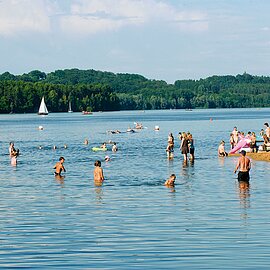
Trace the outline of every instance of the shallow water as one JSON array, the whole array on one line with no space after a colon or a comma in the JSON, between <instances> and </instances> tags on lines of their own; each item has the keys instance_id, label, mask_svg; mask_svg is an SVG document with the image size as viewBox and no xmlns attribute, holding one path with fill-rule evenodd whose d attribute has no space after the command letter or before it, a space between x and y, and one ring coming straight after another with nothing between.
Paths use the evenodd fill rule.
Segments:
<instances>
[{"instance_id":1,"label":"shallow water","mask_svg":"<svg viewBox=\"0 0 270 270\"><path fill-rule=\"evenodd\" d=\"M78 113L52 114L44 118L33 114L0 116L0 188L1 192L0 201L1 220L0 225L0 269L23 268L104 269L269 269L269 253L270 249L269 222L270 194L269 175L270 163L264 162L252 161L251 181L250 190L240 191L233 171L236 163L236 158L217 159L217 147L221 139L228 141L230 132L236 124L239 130L259 132L265 121L269 121L270 109L256 109L248 110L233 109L229 110L196 110L190 111L176 110L164 111L106 112L85 116ZM179 131L191 131L195 140L195 164L184 165L180 154L177 136ZM112 159L109 163L102 162L106 180L102 187L95 187L92 180L93 164L96 159L103 159L108 154ZM53 175L53 167L60 156L64 156L67 171L63 181L56 180ZM116 153L108 152L92 152L91 148L109 140L116 141L120 150ZM17 167L11 167L8 155L8 144L11 140L15 141L15 147L20 148L21 153ZM168 132L174 133L176 143L174 161L167 161L165 152ZM146 128L133 134L124 133L108 135L105 130L118 129L124 131L129 126L133 126L135 121L142 122ZM165 188L162 183L172 172L177 175L175 188ZM83 142L85 138L89 138L89 145L85 146ZM154 125L160 125L160 131L154 131ZM43 131L37 130L40 125L44 127ZM56 151L52 150L53 145L57 145ZM64 150L64 144L69 146ZM39 144L43 150L38 149Z\"/></svg>"}]
</instances>

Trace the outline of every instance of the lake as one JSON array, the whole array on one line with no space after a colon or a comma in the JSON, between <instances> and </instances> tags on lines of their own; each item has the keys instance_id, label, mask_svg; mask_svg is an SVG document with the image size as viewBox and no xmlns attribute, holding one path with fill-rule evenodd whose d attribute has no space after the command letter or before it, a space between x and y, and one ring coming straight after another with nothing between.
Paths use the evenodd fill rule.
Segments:
<instances>
[{"instance_id":1,"label":"lake","mask_svg":"<svg viewBox=\"0 0 270 270\"><path fill-rule=\"evenodd\" d=\"M250 188L246 191L239 190L237 177L233 172L237 158L217 158L217 150L219 143L222 139L226 141L225 147L229 151L229 135L235 125L243 132L254 131L258 134L264 123L270 120L270 109L221 109L219 110L196 110L190 111L178 110L156 111L98 112L91 115L83 115L79 113L65 113L53 114L43 117L34 114L10 115L0 115L0 188L1 192L0 203L1 218L0 225L0 269L7 269L135 269L269 269L270 236L269 232L270 216L270 192L269 175L270 163L252 160ZM184 164L180 153L177 135L179 131L191 131L195 141L195 164ZM94 187L93 178L94 161L101 159L106 179L102 187ZM65 157L66 172L64 181L55 180L53 167L61 155ZM92 152L91 148L109 140L116 141L119 152ZM11 167L8 152L9 141L15 141L15 147L21 149L17 167ZM175 155L173 161L167 161L166 152L168 132L173 132L175 139ZM134 133L107 134L107 130L119 130L124 131L130 126L134 126L134 122L142 122L145 128ZM167 188L163 184L171 173L176 173L176 184L174 188ZM112 157L110 162L103 162L105 155ZM160 131L153 131L156 125L160 126ZM88 146L83 143L87 137L89 141ZM43 126L45 130L38 130L38 126ZM55 144L57 149L52 149Z\"/></svg>"}]
</instances>

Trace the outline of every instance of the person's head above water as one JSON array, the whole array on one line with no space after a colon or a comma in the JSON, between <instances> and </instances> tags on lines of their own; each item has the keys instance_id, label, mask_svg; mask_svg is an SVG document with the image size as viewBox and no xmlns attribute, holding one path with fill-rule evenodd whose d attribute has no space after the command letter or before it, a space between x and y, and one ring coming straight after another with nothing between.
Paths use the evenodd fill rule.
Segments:
<instances>
[{"instance_id":1,"label":"person's head above water","mask_svg":"<svg viewBox=\"0 0 270 270\"><path fill-rule=\"evenodd\" d=\"M61 156L59 159L60 163L61 161L64 162L65 160L65 158Z\"/></svg>"},{"instance_id":2,"label":"person's head above water","mask_svg":"<svg viewBox=\"0 0 270 270\"><path fill-rule=\"evenodd\" d=\"M268 122L266 122L263 124L267 127L269 127L269 126Z\"/></svg>"},{"instance_id":3,"label":"person's head above water","mask_svg":"<svg viewBox=\"0 0 270 270\"><path fill-rule=\"evenodd\" d=\"M101 161L97 160L96 160L94 164L96 167L101 167Z\"/></svg>"}]
</instances>

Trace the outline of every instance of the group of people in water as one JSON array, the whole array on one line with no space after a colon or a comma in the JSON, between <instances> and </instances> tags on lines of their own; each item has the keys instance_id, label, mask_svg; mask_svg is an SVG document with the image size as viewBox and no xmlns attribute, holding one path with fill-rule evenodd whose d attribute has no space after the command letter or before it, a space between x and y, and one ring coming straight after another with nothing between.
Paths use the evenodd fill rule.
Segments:
<instances>
[{"instance_id":1,"label":"group of people in water","mask_svg":"<svg viewBox=\"0 0 270 270\"><path fill-rule=\"evenodd\" d=\"M189 132L178 132L178 138L180 141L180 150L183 156L183 159L185 163L189 160L193 162L195 158L195 149L193 135ZM249 172L251 168L251 164L250 160L246 155L246 151L240 148L240 157L237 162L234 172L235 174L238 170L238 177L239 185L244 185L242 186L248 187L249 183ZM234 128L230 135L230 144L231 152L241 140L245 139L249 140L249 146L252 152L257 152L258 150L257 142L258 142L255 132L248 132L246 136L244 133L237 130L237 127ZM102 185L104 179L103 170L101 167L101 160L96 160L94 164L95 168L93 173L94 177L94 181L96 185ZM267 150L268 145L270 148L270 128L268 123L264 123L266 128L260 131L260 135L263 140L263 150ZM175 146L173 133L169 133L167 143L167 149L166 147L167 156L169 160L173 159L174 147ZM67 172L64 166L65 158L61 156L58 161L54 167L55 170L54 175L58 178L62 178L61 172ZM9 149L9 153L11 161L11 165L17 166L17 158L19 154L19 149L15 149L14 143L10 141ZM225 150L225 141L222 140L218 148L218 157L224 157L229 155ZM109 141L108 143L104 142L100 147L100 149L107 149L107 144L112 144L112 152L118 151L118 148L115 142ZM172 174L165 182L166 186L170 187L174 186L176 178L176 174ZM110 156L105 156L104 162L110 161ZM85 139L84 144L89 144L88 139ZM67 145L64 145L64 148L67 148Z\"/></svg>"},{"instance_id":2,"label":"group of people in water","mask_svg":"<svg viewBox=\"0 0 270 270\"><path fill-rule=\"evenodd\" d=\"M267 128L261 130L259 134L259 138L257 137L255 132L253 132L249 131L245 136L245 132L238 131L236 126L234 127L232 132L231 132L229 141L230 143L230 153L235 153L235 148L236 150L239 143L240 142L244 142L243 145L247 147L249 151L253 153L257 153L259 151L269 151L270 149L270 128L268 123L267 122L263 125ZM228 156L228 154L225 150L225 142L226 141L222 140L219 145L218 150L218 156L221 157ZM262 143L259 146L258 143Z\"/></svg>"},{"instance_id":3,"label":"group of people in water","mask_svg":"<svg viewBox=\"0 0 270 270\"><path fill-rule=\"evenodd\" d=\"M178 137L181 143L180 144L180 150L183 156L184 160L184 162L187 162L188 158L188 153L190 156L189 158L191 162L194 161L195 157L194 152L195 154L194 140L192 134L189 132L179 132ZM168 138L168 142L166 150L168 159L170 160L173 159L174 147L174 137L172 133L169 133Z\"/></svg>"},{"instance_id":4,"label":"group of people in water","mask_svg":"<svg viewBox=\"0 0 270 270\"><path fill-rule=\"evenodd\" d=\"M265 129L261 129L260 133L261 139L258 139L255 132L248 132L245 136L244 132L237 131L237 127L234 128L230 135L230 149L231 147L230 153L235 153L240 146L240 157L238 160L234 173L238 172L238 180L240 188L245 188L249 186L249 178L250 180L249 172L251 168L251 164L250 160L246 155L246 150L241 147L242 145L238 146L239 143L243 141L243 145L247 146L248 146L248 150L252 153L256 153L260 150L261 151L270 151L270 129L269 124L266 122L264 123ZM218 150L218 157L224 157L229 155L225 150L225 142L222 140L219 145ZM262 142L260 146L256 143Z\"/></svg>"}]
</instances>

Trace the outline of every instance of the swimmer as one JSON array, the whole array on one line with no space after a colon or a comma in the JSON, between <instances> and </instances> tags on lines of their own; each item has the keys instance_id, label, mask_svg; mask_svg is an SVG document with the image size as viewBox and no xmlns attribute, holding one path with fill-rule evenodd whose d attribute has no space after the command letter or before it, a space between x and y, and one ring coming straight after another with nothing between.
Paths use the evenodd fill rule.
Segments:
<instances>
[{"instance_id":1,"label":"swimmer","mask_svg":"<svg viewBox=\"0 0 270 270\"><path fill-rule=\"evenodd\" d=\"M106 143L105 142L99 147L105 149L106 147Z\"/></svg>"},{"instance_id":2,"label":"swimmer","mask_svg":"<svg viewBox=\"0 0 270 270\"><path fill-rule=\"evenodd\" d=\"M95 168L93 173L94 177L94 182L98 182L99 183L104 181L103 169L101 167L101 161L97 160L96 162L95 160L94 166L95 164Z\"/></svg>"},{"instance_id":3,"label":"swimmer","mask_svg":"<svg viewBox=\"0 0 270 270\"><path fill-rule=\"evenodd\" d=\"M112 152L117 152L118 151L118 147L117 147L116 143L113 143L112 150Z\"/></svg>"},{"instance_id":4,"label":"swimmer","mask_svg":"<svg viewBox=\"0 0 270 270\"><path fill-rule=\"evenodd\" d=\"M105 159L104 159L106 162L111 161L110 157L109 156L105 156Z\"/></svg>"},{"instance_id":5,"label":"swimmer","mask_svg":"<svg viewBox=\"0 0 270 270\"><path fill-rule=\"evenodd\" d=\"M43 148L40 144L38 147L39 150L42 150Z\"/></svg>"},{"instance_id":6,"label":"swimmer","mask_svg":"<svg viewBox=\"0 0 270 270\"><path fill-rule=\"evenodd\" d=\"M57 176L61 176L61 172L63 171L66 172L66 170L63 164L65 162L65 158L64 157L60 157L59 160L54 167L55 170L54 175Z\"/></svg>"},{"instance_id":7,"label":"swimmer","mask_svg":"<svg viewBox=\"0 0 270 270\"><path fill-rule=\"evenodd\" d=\"M88 145L89 142L88 139L85 139L84 142L85 145Z\"/></svg>"},{"instance_id":8,"label":"swimmer","mask_svg":"<svg viewBox=\"0 0 270 270\"><path fill-rule=\"evenodd\" d=\"M57 146L55 144L53 147L53 150L56 150L57 148Z\"/></svg>"},{"instance_id":9,"label":"swimmer","mask_svg":"<svg viewBox=\"0 0 270 270\"><path fill-rule=\"evenodd\" d=\"M175 174L171 174L171 177L170 175L169 180L168 178L164 184L166 186L173 187L175 183L176 175Z\"/></svg>"},{"instance_id":10,"label":"swimmer","mask_svg":"<svg viewBox=\"0 0 270 270\"><path fill-rule=\"evenodd\" d=\"M67 144L64 144L64 148L67 149Z\"/></svg>"}]
</instances>

